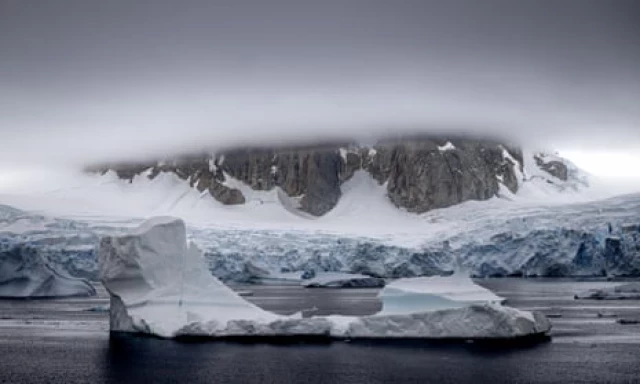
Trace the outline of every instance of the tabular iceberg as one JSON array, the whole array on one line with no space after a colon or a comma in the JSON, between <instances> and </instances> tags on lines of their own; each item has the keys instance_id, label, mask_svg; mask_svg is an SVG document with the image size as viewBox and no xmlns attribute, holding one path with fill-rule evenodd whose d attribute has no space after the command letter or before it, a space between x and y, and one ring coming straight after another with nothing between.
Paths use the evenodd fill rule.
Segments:
<instances>
[{"instance_id":1,"label":"tabular iceberg","mask_svg":"<svg viewBox=\"0 0 640 384\"><path fill-rule=\"evenodd\" d=\"M138 332L164 337L193 336L226 337L253 336L315 336L333 338L511 338L545 334L551 327L544 316L501 306L492 299L472 304L443 306L438 309L414 306L411 312L387 310L374 315L360 317L334 316L302 318L301 314L282 316L264 310L248 302L211 275L205 266L203 256L193 244L187 245L185 224L182 220L168 217L150 219L135 229L122 235L103 237L99 249L100 277L111 296L110 325L111 331ZM384 302L393 301L395 296L383 291L381 295ZM396 289L407 282L398 282Z\"/></svg>"},{"instance_id":2,"label":"tabular iceberg","mask_svg":"<svg viewBox=\"0 0 640 384\"><path fill-rule=\"evenodd\" d=\"M65 275L50 266L34 248L15 246L14 247L0 251L0 297L21 298L45 298L79 296L92 296L96 294L94 287L88 282L82 279L73 278Z\"/></svg>"}]
</instances>

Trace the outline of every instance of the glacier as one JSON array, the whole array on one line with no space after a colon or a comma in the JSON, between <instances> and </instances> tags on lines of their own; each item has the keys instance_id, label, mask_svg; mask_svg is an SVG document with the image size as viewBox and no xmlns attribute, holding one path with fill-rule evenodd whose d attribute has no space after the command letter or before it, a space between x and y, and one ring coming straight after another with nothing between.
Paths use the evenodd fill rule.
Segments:
<instances>
[{"instance_id":1,"label":"glacier","mask_svg":"<svg viewBox=\"0 0 640 384\"><path fill-rule=\"evenodd\" d=\"M365 172L357 172L341 186L343 195L335 208L320 218L306 218L284 201L278 191L246 191L247 202L241 206L225 206L197 190L173 174L162 174L151 180L142 173L127 183L111 173L101 176L84 174L75 181L62 178L61 185L51 184L35 191L0 195L0 253L12 249L36 249L49 265L72 276L98 281L97 249L100 237L137 226L147 217L166 215L181 217L188 221L187 236L203 251L208 270L221 281L242 283L295 282L301 274L346 273L385 279L422 276L451 275L460 265L473 277L536 276L640 276L640 194L633 194L604 199L591 187L585 190L588 180L574 166L568 166L569 181L564 182L544 172L532 162L525 162L518 194L514 195L503 189L498 197L485 201L470 201L451 207L418 214L406 212L392 204L386 195L386 188ZM243 191L251 188L235 180ZM544 161L556 161L554 156L546 156Z\"/></svg>"},{"instance_id":2,"label":"glacier","mask_svg":"<svg viewBox=\"0 0 640 384\"><path fill-rule=\"evenodd\" d=\"M377 314L359 317L345 316L322 316L303 318L301 313L289 316L278 315L261 309L245 300L205 270L202 254L193 243L187 243L186 226L182 220L169 217L158 217L146 221L138 227L117 235L103 236L99 247L100 279L111 296L110 313L110 328L112 332L124 332L150 334L166 338L185 336L228 337L257 337L308 336L343 339L370 338L477 339L492 338L511 339L520 337L543 336L550 330L550 324L543 315L509 308L490 301L478 301L474 304L438 308L414 306L410 312L392 310L403 306L396 294L392 295L382 289L383 311ZM434 296L433 290L425 287L424 281L398 281L394 291L412 288L412 295L420 294L420 286L432 292L424 292L424 296ZM454 282L445 288L452 296L456 294ZM470 280L463 288L462 296L468 296ZM472 293L474 299L480 298Z\"/></svg>"},{"instance_id":3,"label":"glacier","mask_svg":"<svg viewBox=\"0 0 640 384\"><path fill-rule=\"evenodd\" d=\"M53 264L41 253L40 248L31 244L25 244L13 243L3 238L0 242L0 297L9 298L45 298L79 296L92 296L96 294L95 288L88 280L68 276L60 266ZM1 218L5 219L11 215L19 215L19 210L5 208L0 211ZM18 223L22 225L26 223Z\"/></svg>"},{"instance_id":4,"label":"glacier","mask_svg":"<svg viewBox=\"0 0 640 384\"><path fill-rule=\"evenodd\" d=\"M213 275L225 282L256 283L288 274L300 274L306 271L351 273L381 278L395 278L452 274L458 262L474 277L537 276L640 276L640 195L628 195L600 201L561 205L534 206L496 199L488 202L471 202L407 219L404 226L388 226L384 232L372 227L329 230L324 227L286 225L272 226L260 224L237 226L224 223L203 223L195 221L187 228L188 236L204 253L206 264ZM97 281L98 276L97 248L100 237L138 225L143 218L96 216L67 216L57 217L0 205L0 253L13 249L35 249L52 266L73 276Z\"/></svg>"}]
</instances>

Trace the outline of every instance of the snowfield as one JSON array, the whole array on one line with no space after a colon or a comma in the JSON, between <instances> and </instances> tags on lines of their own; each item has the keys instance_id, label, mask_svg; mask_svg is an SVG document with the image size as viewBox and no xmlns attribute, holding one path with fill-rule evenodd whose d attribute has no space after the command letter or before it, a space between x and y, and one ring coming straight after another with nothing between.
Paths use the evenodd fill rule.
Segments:
<instances>
[{"instance_id":1,"label":"snowfield","mask_svg":"<svg viewBox=\"0 0 640 384\"><path fill-rule=\"evenodd\" d=\"M110 331L152 334L168 338L181 336L246 337L309 336L339 338L510 338L545 335L550 329L549 321L541 314L522 311L479 299L477 295L471 294L475 304L462 304L461 300L450 306L431 306L424 299L421 306L413 299L411 309L403 308L407 302L400 293L405 286L412 289L406 295L413 297L422 295L429 298L449 298L436 294L440 279L398 282L392 293L382 290L383 312L365 317L333 316L303 318L300 313L290 316L277 315L261 309L245 300L206 271L202 255L195 245L187 243L186 228L182 220L169 217L161 217L148 220L138 227L121 234L103 237L100 244L100 279L111 296L110 315ZM448 284L445 289L451 297L465 297L474 284L467 277L460 295L456 295L455 284Z\"/></svg>"}]
</instances>

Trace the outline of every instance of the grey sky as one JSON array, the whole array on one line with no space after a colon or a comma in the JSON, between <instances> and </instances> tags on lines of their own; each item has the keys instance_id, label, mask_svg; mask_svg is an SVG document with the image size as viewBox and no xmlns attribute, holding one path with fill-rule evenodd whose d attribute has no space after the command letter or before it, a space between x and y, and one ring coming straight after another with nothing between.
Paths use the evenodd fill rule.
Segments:
<instances>
[{"instance_id":1,"label":"grey sky","mask_svg":"<svg viewBox=\"0 0 640 384\"><path fill-rule=\"evenodd\" d=\"M363 136L407 130L461 130L505 135L532 145L607 150L640 150L640 2L634 0L446 1L407 0L279 1L197 1L0 0L0 132L3 144L0 161L73 162L151 155L193 148L337 136Z\"/></svg>"}]
</instances>

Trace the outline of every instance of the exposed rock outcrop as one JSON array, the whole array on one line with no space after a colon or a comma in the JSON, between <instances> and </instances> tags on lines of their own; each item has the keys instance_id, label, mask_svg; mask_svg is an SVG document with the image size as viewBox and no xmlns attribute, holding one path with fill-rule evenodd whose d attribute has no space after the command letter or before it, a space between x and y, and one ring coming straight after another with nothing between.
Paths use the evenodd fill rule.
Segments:
<instances>
[{"instance_id":1,"label":"exposed rock outcrop","mask_svg":"<svg viewBox=\"0 0 640 384\"><path fill-rule=\"evenodd\" d=\"M563 181L568 181L569 172L568 167L563 162L556 159L548 159L545 155L541 154L535 154L534 158L538 167L545 171L551 175Z\"/></svg>"},{"instance_id":2,"label":"exposed rock outcrop","mask_svg":"<svg viewBox=\"0 0 640 384\"><path fill-rule=\"evenodd\" d=\"M383 144L382 153L389 152L390 156L381 158L378 169L371 172L382 171L377 180L387 180L389 198L398 206L414 212L423 212L437 208L444 208L469 200L485 200L495 196L499 191L500 180L513 192L517 191L518 185L514 169L516 165L504 154L505 148L500 144L487 141L453 140L440 144L435 140L425 140L423 141L405 141ZM388 169L388 177L383 173Z\"/></svg>"},{"instance_id":3,"label":"exposed rock outcrop","mask_svg":"<svg viewBox=\"0 0 640 384\"><path fill-rule=\"evenodd\" d=\"M350 179L357 170L366 170L380 184L386 184L389 199L397 206L418 213L437 208L444 208L469 200L485 200L498 195L501 183L513 193L519 189L518 170L522 170L522 153L519 149L494 141L481 139L420 137L384 140L370 147L344 143L335 143L311 146L271 148L249 148L225 150L213 155L187 156L157 163L114 165L99 168L100 171L115 170L119 177L130 180L136 175L149 170L148 177L153 178L161 172L171 172L186 180L201 192L207 190L217 200L225 204L243 204L246 200L241 191L228 182L229 178L240 181L255 190L269 190L279 188L290 197L299 197L299 209L318 217L331 210L340 199L342 183Z\"/></svg>"}]
</instances>

